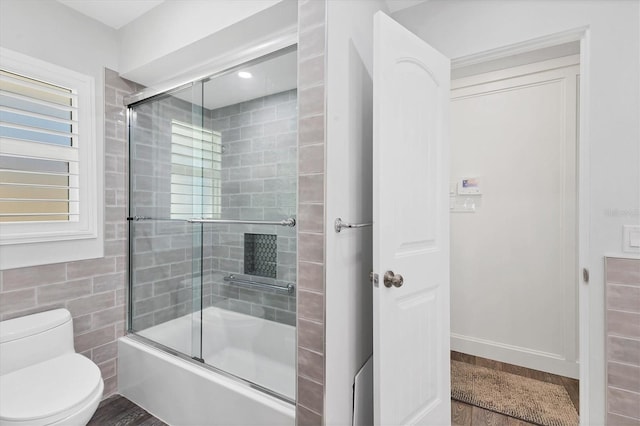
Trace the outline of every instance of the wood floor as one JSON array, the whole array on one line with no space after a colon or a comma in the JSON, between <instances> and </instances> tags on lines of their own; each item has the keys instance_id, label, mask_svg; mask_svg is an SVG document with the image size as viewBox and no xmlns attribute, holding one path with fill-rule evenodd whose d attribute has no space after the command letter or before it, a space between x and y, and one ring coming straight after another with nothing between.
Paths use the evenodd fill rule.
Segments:
<instances>
[{"instance_id":1,"label":"wood floor","mask_svg":"<svg viewBox=\"0 0 640 426\"><path fill-rule=\"evenodd\" d=\"M166 424L129 400L119 395L115 395L101 402L96 412L90 421L87 426L167 426Z\"/></svg>"},{"instance_id":2,"label":"wood floor","mask_svg":"<svg viewBox=\"0 0 640 426\"><path fill-rule=\"evenodd\" d=\"M579 382L577 380L556 375L496 361L452 351L451 354L451 359L485 367L559 385L564 386L571 399L571 400L579 414ZM456 401L452 401L451 411L452 417L452 425L459 426L518 426L531 425L531 423L526 422L504 415Z\"/></svg>"},{"instance_id":3,"label":"wood floor","mask_svg":"<svg viewBox=\"0 0 640 426\"><path fill-rule=\"evenodd\" d=\"M167 426L166 424L132 402L121 396L115 395L102 402L88 425L89 426ZM451 351L451 359L482 366L564 386L579 413L578 381L564 377L499 362ZM451 409L452 425L457 426L524 426L532 424L507 416L467 404L452 400Z\"/></svg>"}]
</instances>

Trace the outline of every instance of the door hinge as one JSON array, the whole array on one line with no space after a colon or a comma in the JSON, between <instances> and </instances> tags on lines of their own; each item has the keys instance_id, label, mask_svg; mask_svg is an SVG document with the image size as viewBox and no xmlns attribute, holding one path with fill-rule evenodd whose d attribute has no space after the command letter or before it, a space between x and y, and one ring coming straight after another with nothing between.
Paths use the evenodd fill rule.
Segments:
<instances>
[{"instance_id":1,"label":"door hinge","mask_svg":"<svg viewBox=\"0 0 640 426\"><path fill-rule=\"evenodd\" d=\"M589 283L589 270L587 268L583 268L582 274L583 276L583 280L585 283Z\"/></svg>"},{"instance_id":2,"label":"door hinge","mask_svg":"<svg viewBox=\"0 0 640 426\"><path fill-rule=\"evenodd\" d=\"M378 274L377 274L372 271L371 271L369 275L369 278L375 287L378 287L379 277L378 279Z\"/></svg>"}]
</instances>

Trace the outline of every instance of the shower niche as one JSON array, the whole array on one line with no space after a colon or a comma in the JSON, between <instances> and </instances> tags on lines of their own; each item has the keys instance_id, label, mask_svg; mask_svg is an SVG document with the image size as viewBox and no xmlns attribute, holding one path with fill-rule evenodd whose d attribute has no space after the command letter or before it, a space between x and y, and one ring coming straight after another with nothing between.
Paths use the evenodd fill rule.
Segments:
<instances>
[{"instance_id":1,"label":"shower niche","mask_svg":"<svg viewBox=\"0 0 640 426\"><path fill-rule=\"evenodd\" d=\"M295 48L291 47L224 72L136 102L129 105L130 190L129 195L129 296L128 327L130 333L149 343L228 375L287 401L295 400L295 356L297 229L295 225L297 202L297 57ZM258 371L274 371L273 377L267 378Z\"/></svg>"},{"instance_id":2,"label":"shower niche","mask_svg":"<svg viewBox=\"0 0 640 426\"><path fill-rule=\"evenodd\" d=\"M277 235L273 234L264 234L244 233L244 273L246 274L271 278L276 278L277 266Z\"/></svg>"}]
</instances>

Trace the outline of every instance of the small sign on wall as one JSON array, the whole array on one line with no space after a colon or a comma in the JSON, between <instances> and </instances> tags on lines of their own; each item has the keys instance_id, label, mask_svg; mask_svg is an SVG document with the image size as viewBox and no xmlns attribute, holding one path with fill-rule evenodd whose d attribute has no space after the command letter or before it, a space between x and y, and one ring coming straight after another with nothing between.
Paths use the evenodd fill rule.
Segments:
<instances>
[{"instance_id":1,"label":"small sign on wall","mask_svg":"<svg viewBox=\"0 0 640 426\"><path fill-rule=\"evenodd\" d=\"M457 190L458 195L481 195L480 182L479 178L475 177L471 178L463 178L458 181Z\"/></svg>"},{"instance_id":2,"label":"small sign on wall","mask_svg":"<svg viewBox=\"0 0 640 426\"><path fill-rule=\"evenodd\" d=\"M476 211L480 204L482 192L480 186L480 178L476 177L465 177L463 178L459 178L451 182L450 191L450 211L460 213L472 213Z\"/></svg>"}]
</instances>

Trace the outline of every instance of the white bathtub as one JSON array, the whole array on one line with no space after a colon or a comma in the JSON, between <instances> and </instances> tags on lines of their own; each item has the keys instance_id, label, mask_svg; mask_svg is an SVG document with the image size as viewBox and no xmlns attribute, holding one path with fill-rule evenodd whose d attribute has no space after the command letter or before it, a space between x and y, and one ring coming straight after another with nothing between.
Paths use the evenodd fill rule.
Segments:
<instances>
[{"instance_id":1,"label":"white bathtub","mask_svg":"<svg viewBox=\"0 0 640 426\"><path fill-rule=\"evenodd\" d=\"M283 426L295 424L295 406L242 382L225 376L129 337L124 337L119 340L118 381L119 393L136 403L160 419L172 425L274 425ZM295 401L295 327L212 307L202 312L202 354L206 363L277 393ZM199 333L199 315L188 315L137 333L142 336L187 355L198 349L197 343L192 349L192 334Z\"/></svg>"}]
</instances>

